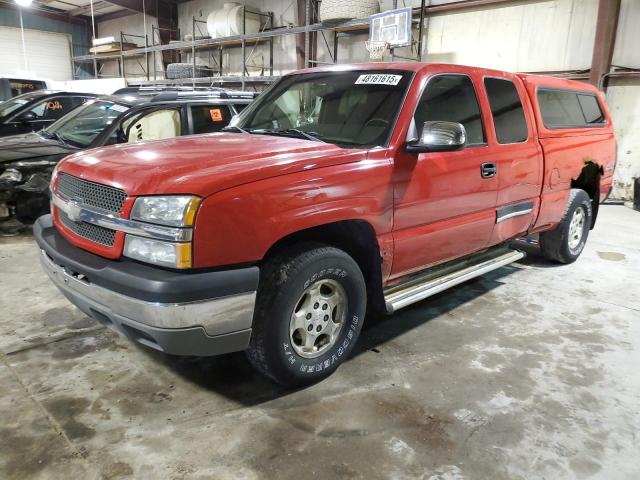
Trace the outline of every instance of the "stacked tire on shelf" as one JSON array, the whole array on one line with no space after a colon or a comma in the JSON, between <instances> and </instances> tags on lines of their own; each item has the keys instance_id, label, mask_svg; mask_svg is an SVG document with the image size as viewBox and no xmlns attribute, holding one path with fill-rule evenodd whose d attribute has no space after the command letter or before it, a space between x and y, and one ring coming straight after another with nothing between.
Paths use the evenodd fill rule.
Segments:
<instances>
[{"instance_id":1,"label":"stacked tire on shelf","mask_svg":"<svg viewBox=\"0 0 640 480\"><path fill-rule=\"evenodd\" d=\"M167 65L166 74L167 79L196 78L209 77L213 75L213 71L209 66L196 64L194 72L194 67L192 63L174 63Z\"/></svg>"}]
</instances>

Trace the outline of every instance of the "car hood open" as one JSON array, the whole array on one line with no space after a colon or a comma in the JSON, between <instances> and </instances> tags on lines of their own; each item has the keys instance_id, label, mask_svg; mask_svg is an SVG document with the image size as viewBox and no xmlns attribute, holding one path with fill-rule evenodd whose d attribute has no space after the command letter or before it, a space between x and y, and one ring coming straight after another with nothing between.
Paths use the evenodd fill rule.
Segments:
<instances>
[{"instance_id":1,"label":"car hood open","mask_svg":"<svg viewBox=\"0 0 640 480\"><path fill-rule=\"evenodd\" d=\"M224 133L190 136L158 141L145 142L133 145L120 145L99 148L78 153L67 158L60 166L60 171L88 180L113 186L124 190L129 196L160 194L195 194L205 197L219 191L238 185L272 177L305 170L358 161L366 157L366 149L345 149L332 144L292 138L253 134Z\"/></svg>"},{"instance_id":2,"label":"car hood open","mask_svg":"<svg viewBox=\"0 0 640 480\"><path fill-rule=\"evenodd\" d=\"M39 160L43 157L52 157L51 159L61 158L65 156L78 151L78 149L71 146L62 144L53 139L47 139L37 133L30 133L0 138L0 164L17 161Z\"/></svg>"}]
</instances>

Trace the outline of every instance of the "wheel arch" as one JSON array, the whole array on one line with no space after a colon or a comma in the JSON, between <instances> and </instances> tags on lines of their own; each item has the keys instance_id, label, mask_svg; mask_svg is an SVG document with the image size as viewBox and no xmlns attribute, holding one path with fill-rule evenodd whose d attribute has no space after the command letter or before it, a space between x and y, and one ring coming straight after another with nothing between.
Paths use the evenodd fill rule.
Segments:
<instances>
[{"instance_id":1,"label":"wheel arch","mask_svg":"<svg viewBox=\"0 0 640 480\"><path fill-rule=\"evenodd\" d=\"M592 219L590 229L594 228L599 209L600 199L600 179L604 172L602 167L593 161L589 160L590 161L585 161L584 165L578 177L571 180L571 188L577 188L585 191L591 199L592 207Z\"/></svg>"},{"instance_id":2,"label":"wheel arch","mask_svg":"<svg viewBox=\"0 0 640 480\"><path fill-rule=\"evenodd\" d=\"M367 299L368 309L372 309L377 312L385 312L385 307L383 290L382 269L382 258L376 234L372 225L368 221L355 219L332 222L308 228L291 233L275 242L266 252L261 263L275 255L285 253L288 248L303 243L318 243L334 247L343 250L354 259L362 271L367 287Z\"/></svg>"}]
</instances>

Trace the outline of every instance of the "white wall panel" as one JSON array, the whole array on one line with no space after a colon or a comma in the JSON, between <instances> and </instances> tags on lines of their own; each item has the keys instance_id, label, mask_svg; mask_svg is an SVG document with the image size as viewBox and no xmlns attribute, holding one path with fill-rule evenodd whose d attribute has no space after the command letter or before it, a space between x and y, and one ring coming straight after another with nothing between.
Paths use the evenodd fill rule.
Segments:
<instances>
[{"instance_id":1,"label":"white wall panel","mask_svg":"<svg viewBox=\"0 0 640 480\"><path fill-rule=\"evenodd\" d=\"M622 0L613 58L613 64L617 66L640 69L640 1L636 0Z\"/></svg>"},{"instance_id":2,"label":"white wall panel","mask_svg":"<svg viewBox=\"0 0 640 480\"><path fill-rule=\"evenodd\" d=\"M590 68L597 13L597 0L550 0L540 2L499 7L488 7L460 12L434 15L427 19L427 37L425 61L440 61L516 71L576 70Z\"/></svg>"},{"instance_id":3,"label":"white wall panel","mask_svg":"<svg viewBox=\"0 0 640 480\"><path fill-rule=\"evenodd\" d=\"M636 78L611 78L607 91L606 100L613 118L618 146L617 165L614 180L614 189L612 193L613 198L629 200L633 198L633 180L640 177L640 79Z\"/></svg>"},{"instance_id":4,"label":"white wall panel","mask_svg":"<svg viewBox=\"0 0 640 480\"><path fill-rule=\"evenodd\" d=\"M134 14L128 16L102 22L97 25L97 37L106 37L113 36L118 42L120 38L120 32L137 35L144 36L145 32L143 18L143 14ZM127 78L145 78L146 61L144 56L136 56L125 60L125 71ZM100 73L105 76L118 77L118 62L114 60L108 62L104 62ZM146 28L149 44L152 44L152 25L157 26L157 18L147 15L146 18ZM158 78L162 78L162 53L156 53L156 65L158 73ZM129 43L134 43L144 48L144 38L126 37L125 41ZM148 54L150 77L152 79L153 71L153 54Z\"/></svg>"},{"instance_id":5,"label":"white wall panel","mask_svg":"<svg viewBox=\"0 0 640 480\"><path fill-rule=\"evenodd\" d=\"M0 27L0 54L0 64L3 72L8 74L22 72L27 70L37 77L55 80L72 80L71 53L71 38L70 34L49 32L26 29L24 30L27 59L27 68L25 68L23 56L21 33L19 28L5 27Z\"/></svg>"}]
</instances>

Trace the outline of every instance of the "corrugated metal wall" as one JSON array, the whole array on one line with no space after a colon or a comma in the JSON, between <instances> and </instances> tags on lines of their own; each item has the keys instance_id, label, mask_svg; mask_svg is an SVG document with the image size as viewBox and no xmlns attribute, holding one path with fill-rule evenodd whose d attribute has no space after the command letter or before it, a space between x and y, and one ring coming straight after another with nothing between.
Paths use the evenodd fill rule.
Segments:
<instances>
[{"instance_id":1,"label":"corrugated metal wall","mask_svg":"<svg viewBox=\"0 0 640 480\"><path fill-rule=\"evenodd\" d=\"M40 16L35 13L30 12L28 9L24 9L23 14L24 29L28 29L71 34L75 55L80 55L87 54L90 42L89 30L82 25L69 23L64 21ZM20 28L20 23L18 11L8 8L0 7L0 26L6 26Z\"/></svg>"},{"instance_id":2,"label":"corrugated metal wall","mask_svg":"<svg viewBox=\"0 0 640 480\"><path fill-rule=\"evenodd\" d=\"M425 61L441 61L514 71L578 70L590 68L597 13L597 0L557 0L528 4L486 8L432 16L427 20L426 47Z\"/></svg>"},{"instance_id":3,"label":"corrugated metal wall","mask_svg":"<svg viewBox=\"0 0 640 480\"><path fill-rule=\"evenodd\" d=\"M90 37L89 30L82 25L41 16L29 11L28 9L24 9L23 14L23 20L24 28L34 30L58 33L63 33L71 35L72 43L73 55L81 55L89 53ZM4 26L20 28L19 12L9 8L0 7L0 26ZM89 76L88 72L83 69L75 72L80 78Z\"/></svg>"}]
</instances>

